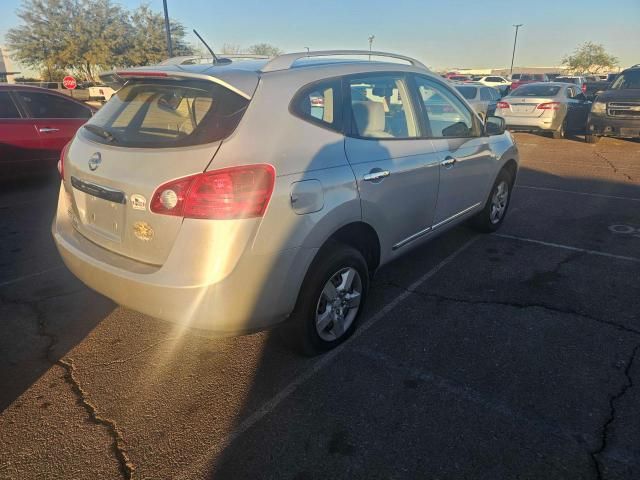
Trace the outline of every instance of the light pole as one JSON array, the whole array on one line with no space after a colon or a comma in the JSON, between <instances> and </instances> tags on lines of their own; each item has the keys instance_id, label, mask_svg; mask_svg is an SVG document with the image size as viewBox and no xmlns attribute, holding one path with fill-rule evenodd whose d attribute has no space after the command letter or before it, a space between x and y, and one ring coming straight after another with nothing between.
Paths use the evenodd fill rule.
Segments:
<instances>
[{"instance_id":1,"label":"light pole","mask_svg":"<svg viewBox=\"0 0 640 480\"><path fill-rule=\"evenodd\" d=\"M510 72L510 79L512 74L515 55L516 46L518 33L519 28L523 26L523 24L516 24L512 26L515 27L515 34L513 51Z\"/></svg>"},{"instance_id":2,"label":"light pole","mask_svg":"<svg viewBox=\"0 0 640 480\"><path fill-rule=\"evenodd\" d=\"M372 45L375 38L375 35L371 35L368 37L369 47L369 53L370 51L369 57L369 61L371 58Z\"/></svg>"},{"instance_id":3,"label":"light pole","mask_svg":"<svg viewBox=\"0 0 640 480\"><path fill-rule=\"evenodd\" d=\"M170 25L167 6L167 0L163 0L164 14L165 25L167 41L167 46L168 50L169 58L173 57L173 49L170 29Z\"/></svg>"}]
</instances>

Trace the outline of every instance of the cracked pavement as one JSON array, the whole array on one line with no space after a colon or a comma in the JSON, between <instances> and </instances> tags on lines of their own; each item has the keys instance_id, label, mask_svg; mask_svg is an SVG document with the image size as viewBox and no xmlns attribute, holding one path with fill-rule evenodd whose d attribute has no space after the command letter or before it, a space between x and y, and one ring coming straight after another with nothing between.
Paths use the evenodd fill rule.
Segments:
<instances>
[{"instance_id":1,"label":"cracked pavement","mask_svg":"<svg viewBox=\"0 0 640 480\"><path fill-rule=\"evenodd\" d=\"M282 347L275 334L269 332L237 338L212 339L195 332L178 332L170 325L120 307L82 286L62 265L48 233L57 195L55 180L36 180L6 188L0 198L0 393L0 479L29 478L76 479L321 478L640 479L640 237L622 233L640 227L640 143L611 139L590 146L575 139L553 140L535 135L517 134L522 162L509 218L499 234L480 236L461 226L381 270L373 281L365 317L371 318L400 296L404 297L329 360L299 358ZM473 238L474 242L420 285L415 282ZM612 224L630 227L611 231Z\"/></svg>"}]
</instances>

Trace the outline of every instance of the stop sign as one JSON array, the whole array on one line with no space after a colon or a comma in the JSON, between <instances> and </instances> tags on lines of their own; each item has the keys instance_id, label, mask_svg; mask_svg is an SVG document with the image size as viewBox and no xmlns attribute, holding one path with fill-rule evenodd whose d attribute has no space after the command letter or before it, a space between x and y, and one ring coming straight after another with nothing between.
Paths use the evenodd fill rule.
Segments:
<instances>
[{"instance_id":1,"label":"stop sign","mask_svg":"<svg viewBox=\"0 0 640 480\"><path fill-rule=\"evenodd\" d=\"M75 78L71 76L65 76L63 79L63 85L66 89L70 89L72 90L76 88L77 87L77 83Z\"/></svg>"}]
</instances>

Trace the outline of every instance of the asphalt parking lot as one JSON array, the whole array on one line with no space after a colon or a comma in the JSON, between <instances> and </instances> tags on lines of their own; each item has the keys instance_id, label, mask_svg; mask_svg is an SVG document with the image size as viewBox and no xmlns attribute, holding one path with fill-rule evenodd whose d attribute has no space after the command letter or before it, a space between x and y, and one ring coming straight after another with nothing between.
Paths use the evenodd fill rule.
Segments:
<instances>
[{"instance_id":1,"label":"asphalt parking lot","mask_svg":"<svg viewBox=\"0 0 640 480\"><path fill-rule=\"evenodd\" d=\"M227 339L210 339L192 334L177 334L169 325L117 306L83 286L63 266L50 237L49 228L58 192L54 179L4 187L0 203L0 478L139 479L259 478L610 479L640 479L640 146L640 142L606 139L592 146L576 139L556 140L529 134L517 134L522 166L508 219L498 234L479 235L461 226L381 270L374 281L361 328L347 344L320 358L303 360L285 349L272 332Z\"/></svg>"}]
</instances>

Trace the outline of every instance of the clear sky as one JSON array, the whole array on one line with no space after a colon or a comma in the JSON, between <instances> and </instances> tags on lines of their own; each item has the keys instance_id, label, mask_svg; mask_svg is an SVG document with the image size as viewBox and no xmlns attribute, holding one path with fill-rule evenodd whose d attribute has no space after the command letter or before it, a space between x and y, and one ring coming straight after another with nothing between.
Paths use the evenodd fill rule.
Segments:
<instances>
[{"instance_id":1,"label":"clear sky","mask_svg":"<svg viewBox=\"0 0 640 480\"><path fill-rule=\"evenodd\" d=\"M302 51L307 45L313 49L368 48L367 37L375 33L374 49L396 52L414 56L433 68L456 67L503 67L510 64L513 41L513 23L525 23L519 34L515 66L558 66L562 57L584 41L602 43L609 52L620 58L623 67L640 62L640 0L578 0L574 1L532 0L314 0L168 0L169 16L183 23L189 32L195 27L216 51L225 43L237 44L243 47L262 42L271 43L286 51ZM15 13L22 0L0 0L0 45L8 28L19 23ZM134 7L146 2L155 10L162 11L162 0L119 0L124 6ZM196 43L197 39L190 33L189 41Z\"/></svg>"}]
</instances>

